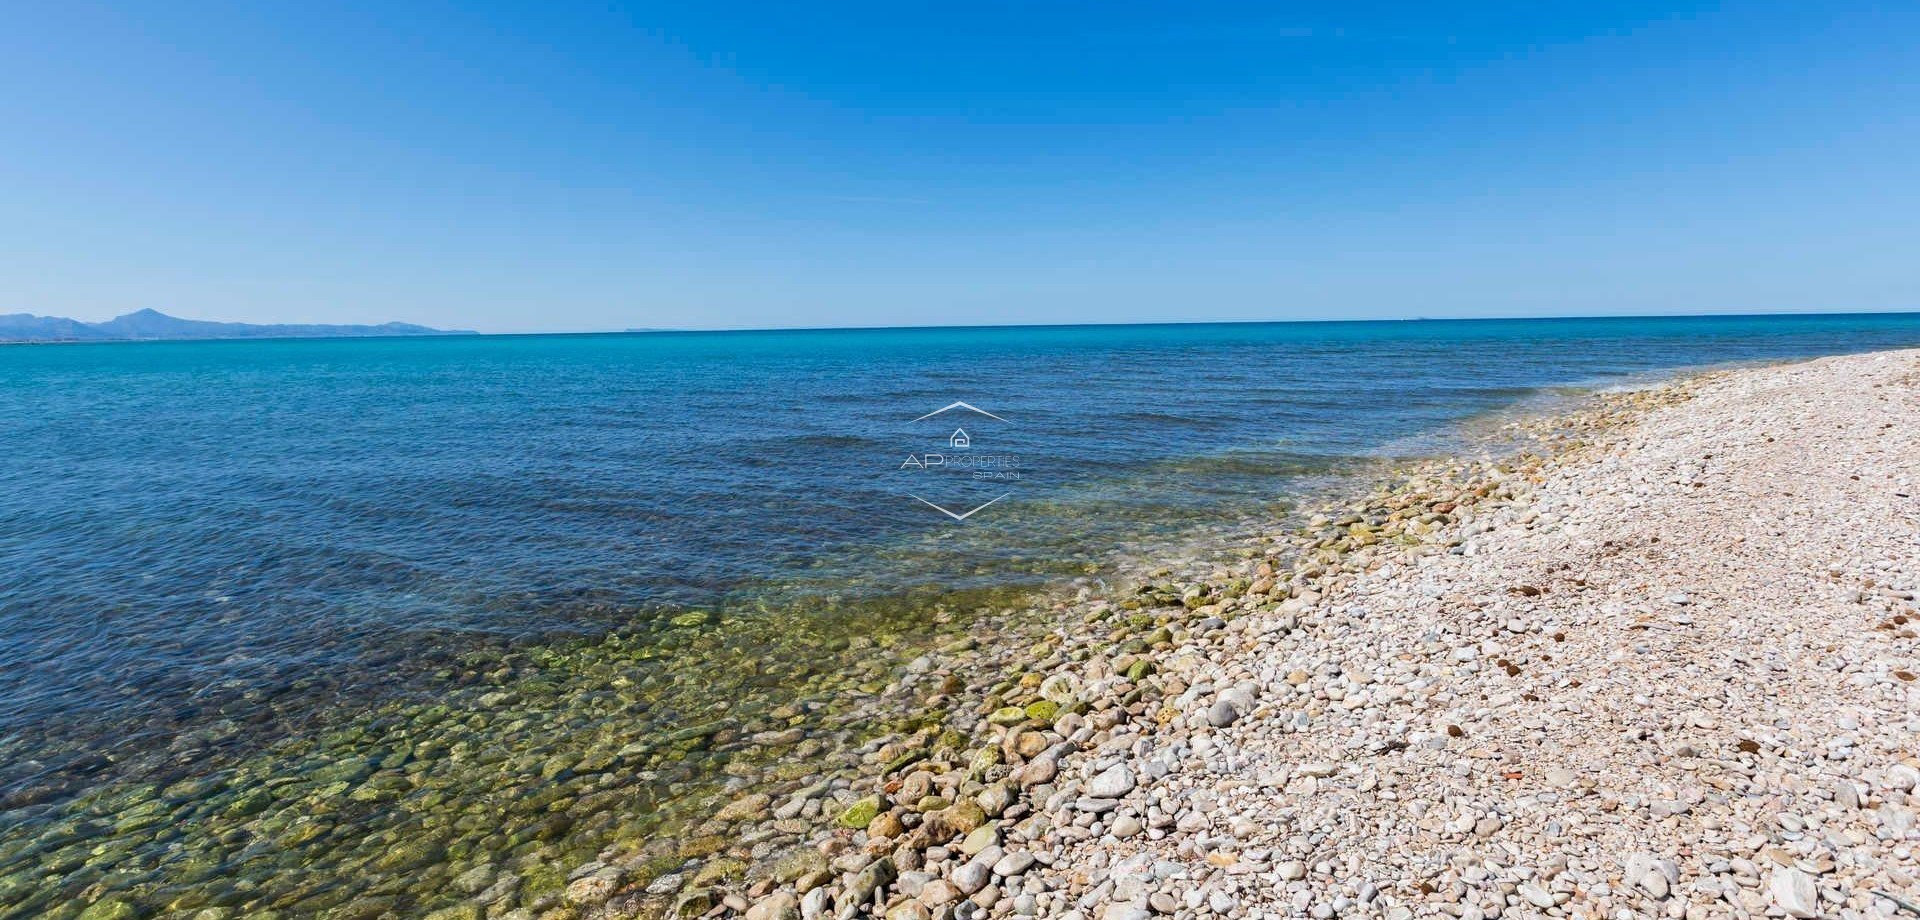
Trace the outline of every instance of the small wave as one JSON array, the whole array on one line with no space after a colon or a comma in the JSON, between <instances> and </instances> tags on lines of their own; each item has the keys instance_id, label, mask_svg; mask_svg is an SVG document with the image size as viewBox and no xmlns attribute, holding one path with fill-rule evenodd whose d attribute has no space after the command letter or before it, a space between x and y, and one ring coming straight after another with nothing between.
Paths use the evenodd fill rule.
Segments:
<instances>
[{"instance_id":1,"label":"small wave","mask_svg":"<svg viewBox=\"0 0 1920 920\"><path fill-rule=\"evenodd\" d=\"M817 448L862 448L887 446L887 442L878 439L858 435L842 434L806 434L786 436L770 439L770 443L796 447Z\"/></svg>"},{"instance_id":2,"label":"small wave","mask_svg":"<svg viewBox=\"0 0 1920 920\"><path fill-rule=\"evenodd\" d=\"M1170 413L1149 411L1133 411L1110 417L1115 421L1126 423L1202 428L1216 426L1218 421Z\"/></svg>"}]
</instances>

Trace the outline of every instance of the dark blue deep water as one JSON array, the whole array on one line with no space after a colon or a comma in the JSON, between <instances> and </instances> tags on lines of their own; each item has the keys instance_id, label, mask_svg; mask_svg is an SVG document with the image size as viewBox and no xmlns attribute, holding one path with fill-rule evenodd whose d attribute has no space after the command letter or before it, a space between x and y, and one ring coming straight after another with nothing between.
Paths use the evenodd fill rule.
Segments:
<instances>
[{"instance_id":1,"label":"dark blue deep water","mask_svg":"<svg viewBox=\"0 0 1920 920\"><path fill-rule=\"evenodd\" d=\"M820 331L62 345L0 348L0 786L49 739L99 734L120 743L145 731L190 724L205 707L316 674L332 680L316 705L463 641L622 629L634 620L773 597L842 596L1049 580L1205 520L1269 511L1309 478L1358 457L1405 449L1465 419L1561 386L1599 386L1682 367L1920 345L1920 314L1848 316ZM918 499L958 512L1006 496L961 524ZM1001 418L961 410L913 421L959 399ZM948 461L929 471L901 465L932 452Z\"/></svg>"}]
</instances>

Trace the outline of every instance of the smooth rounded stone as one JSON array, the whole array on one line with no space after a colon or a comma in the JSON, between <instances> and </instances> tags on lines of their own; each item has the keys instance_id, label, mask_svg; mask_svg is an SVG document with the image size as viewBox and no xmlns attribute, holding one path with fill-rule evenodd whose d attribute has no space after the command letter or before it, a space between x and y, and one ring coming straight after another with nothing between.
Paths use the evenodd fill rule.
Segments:
<instances>
[{"instance_id":1,"label":"smooth rounded stone","mask_svg":"<svg viewBox=\"0 0 1920 920\"><path fill-rule=\"evenodd\" d=\"M1041 756L1021 767L1016 776L1016 781L1022 788L1029 788L1051 782L1058 775L1058 763L1055 757Z\"/></svg>"},{"instance_id":2,"label":"smooth rounded stone","mask_svg":"<svg viewBox=\"0 0 1920 920\"><path fill-rule=\"evenodd\" d=\"M796 819L805 812L812 800L806 797L795 795L784 802L773 810L773 814L776 819L785 820Z\"/></svg>"},{"instance_id":3,"label":"smooth rounded stone","mask_svg":"<svg viewBox=\"0 0 1920 920\"><path fill-rule=\"evenodd\" d=\"M1052 743L1044 733L1035 731L1026 731L1018 734L1013 741L1013 753L1024 759L1031 759L1040 755L1051 747Z\"/></svg>"},{"instance_id":4,"label":"smooth rounded stone","mask_svg":"<svg viewBox=\"0 0 1920 920\"><path fill-rule=\"evenodd\" d=\"M893 886L901 893L909 897L917 897L927 883L933 880L935 876L930 873L919 871L901 871Z\"/></svg>"},{"instance_id":5,"label":"smooth rounded stone","mask_svg":"<svg viewBox=\"0 0 1920 920\"><path fill-rule=\"evenodd\" d=\"M926 883L916 897L930 908L937 908L960 899L962 893L954 884L945 880L936 878Z\"/></svg>"},{"instance_id":6,"label":"smooth rounded stone","mask_svg":"<svg viewBox=\"0 0 1920 920\"><path fill-rule=\"evenodd\" d=\"M1004 878L1017 876L1027 871L1035 862L1035 858L1032 853L1025 851L1015 851L1006 854L992 865L992 873Z\"/></svg>"},{"instance_id":7,"label":"smooth rounded stone","mask_svg":"<svg viewBox=\"0 0 1920 920\"><path fill-rule=\"evenodd\" d=\"M1117 799L1130 793L1136 786L1136 777L1126 764L1122 763L1108 768L1090 780L1085 788L1087 797L1099 799Z\"/></svg>"},{"instance_id":8,"label":"smooth rounded stone","mask_svg":"<svg viewBox=\"0 0 1920 920\"><path fill-rule=\"evenodd\" d=\"M732 823L754 819L766 814L771 804L771 797L763 793L753 793L735 800L722 808L714 816L716 820Z\"/></svg>"},{"instance_id":9,"label":"smooth rounded stone","mask_svg":"<svg viewBox=\"0 0 1920 920\"><path fill-rule=\"evenodd\" d=\"M776 890L756 903L744 913L745 920L797 920L800 916L799 899L794 893L784 890Z\"/></svg>"},{"instance_id":10,"label":"smooth rounded stone","mask_svg":"<svg viewBox=\"0 0 1920 920\"><path fill-rule=\"evenodd\" d=\"M930 795L913 802L909 807L910 811L924 813L941 810L946 808L953 803L945 797L937 795ZM978 803L972 803L976 808Z\"/></svg>"},{"instance_id":11,"label":"smooth rounded stone","mask_svg":"<svg viewBox=\"0 0 1920 920\"><path fill-rule=\"evenodd\" d=\"M1016 794L1013 789L1004 783L993 783L980 792L976 800L987 817L998 818L1015 802Z\"/></svg>"},{"instance_id":12,"label":"smooth rounded stone","mask_svg":"<svg viewBox=\"0 0 1920 920\"><path fill-rule=\"evenodd\" d=\"M1151 910L1146 906L1130 902L1108 904L1101 915L1101 920L1151 920L1153 915Z\"/></svg>"},{"instance_id":13,"label":"smooth rounded stone","mask_svg":"<svg viewBox=\"0 0 1920 920\"><path fill-rule=\"evenodd\" d=\"M1276 873L1282 880L1293 881L1303 879L1307 873L1307 866L1303 861L1295 860L1282 861L1276 868Z\"/></svg>"},{"instance_id":14,"label":"smooth rounded stone","mask_svg":"<svg viewBox=\"0 0 1920 920\"><path fill-rule=\"evenodd\" d=\"M910 899L901 902L886 911L885 916L886 920L931 920L932 914L928 906L917 900Z\"/></svg>"},{"instance_id":15,"label":"smooth rounded stone","mask_svg":"<svg viewBox=\"0 0 1920 920\"><path fill-rule=\"evenodd\" d=\"M870 838L892 838L900 836L906 830L899 816L893 812L884 812L873 819L866 828Z\"/></svg>"},{"instance_id":16,"label":"smooth rounded stone","mask_svg":"<svg viewBox=\"0 0 1920 920\"><path fill-rule=\"evenodd\" d=\"M644 890L647 894L659 897L671 895L679 891L686 884L686 875L682 873L668 873L660 876L647 885Z\"/></svg>"},{"instance_id":17,"label":"smooth rounded stone","mask_svg":"<svg viewBox=\"0 0 1920 920\"><path fill-rule=\"evenodd\" d=\"M1206 717L1209 724L1217 728L1229 727L1239 720L1240 710L1224 698L1216 701L1208 708Z\"/></svg>"},{"instance_id":18,"label":"smooth rounded stone","mask_svg":"<svg viewBox=\"0 0 1920 920\"><path fill-rule=\"evenodd\" d=\"M803 920L818 920L826 914L830 899L830 894L827 887L823 886L811 890L801 897L800 906L800 915Z\"/></svg>"},{"instance_id":19,"label":"smooth rounded stone","mask_svg":"<svg viewBox=\"0 0 1920 920\"><path fill-rule=\"evenodd\" d=\"M1075 800L1073 806L1076 811L1093 814L1099 814L1109 812L1115 809L1119 804L1117 799L1109 798L1089 798L1083 797Z\"/></svg>"},{"instance_id":20,"label":"smooth rounded stone","mask_svg":"<svg viewBox=\"0 0 1920 920\"><path fill-rule=\"evenodd\" d=\"M1536 907L1544 909L1553 907L1555 903L1553 895L1545 889L1535 884L1529 883L1524 883L1518 886L1517 891L1527 902Z\"/></svg>"},{"instance_id":21,"label":"smooth rounded stone","mask_svg":"<svg viewBox=\"0 0 1920 920\"><path fill-rule=\"evenodd\" d=\"M969 833L959 846L960 852L968 856L973 856L1000 843L1000 829L997 825L987 824L980 827Z\"/></svg>"},{"instance_id":22,"label":"smooth rounded stone","mask_svg":"<svg viewBox=\"0 0 1920 920\"><path fill-rule=\"evenodd\" d=\"M986 886L991 877L991 864L982 862L977 859L965 863L953 870L951 877L951 881L961 894L968 896L974 895Z\"/></svg>"},{"instance_id":23,"label":"smooth rounded stone","mask_svg":"<svg viewBox=\"0 0 1920 920\"><path fill-rule=\"evenodd\" d=\"M1816 885L1812 876L1798 869L1790 867L1779 867L1772 872L1768 885L1768 891L1774 904L1790 917L1799 918L1812 918L1818 916L1818 902Z\"/></svg>"},{"instance_id":24,"label":"smooth rounded stone","mask_svg":"<svg viewBox=\"0 0 1920 920\"><path fill-rule=\"evenodd\" d=\"M875 892L884 888L895 880L898 874L895 864L890 857L882 857L858 872L847 882L844 892L846 896L840 903L845 904L863 904L871 900Z\"/></svg>"},{"instance_id":25,"label":"smooth rounded stone","mask_svg":"<svg viewBox=\"0 0 1920 920\"><path fill-rule=\"evenodd\" d=\"M1143 829L1139 819L1131 815L1123 815L1114 819L1110 828L1110 834L1119 839L1126 839L1137 835Z\"/></svg>"},{"instance_id":26,"label":"smooth rounded stone","mask_svg":"<svg viewBox=\"0 0 1920 920\"><path fill-rule=\"evenodd\" d=\"M1179 909L1179 902L1172 894L1162 891L1156 891L1149 896L1148 905L1153 911L1163 914L1170 914Z\"/></svg>"}]
</instances>

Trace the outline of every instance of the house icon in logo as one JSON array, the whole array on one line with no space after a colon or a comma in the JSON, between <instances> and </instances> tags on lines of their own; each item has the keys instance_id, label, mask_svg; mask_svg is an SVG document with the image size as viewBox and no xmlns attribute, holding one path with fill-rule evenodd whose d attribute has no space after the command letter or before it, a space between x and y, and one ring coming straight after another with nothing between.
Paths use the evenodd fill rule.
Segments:
<instances>
[{"instance_id":1,"label":"house icon in logo","mask_svg":"<svg viewBox=\"0 0 1920 920\"><path fill-rule=\"evenodd\" d=\"M963 428L958 428L951 436L949 440L950 446L957 449L964 449L970 447L970 436L965 432Z\"/></svg>"}]
</instances>

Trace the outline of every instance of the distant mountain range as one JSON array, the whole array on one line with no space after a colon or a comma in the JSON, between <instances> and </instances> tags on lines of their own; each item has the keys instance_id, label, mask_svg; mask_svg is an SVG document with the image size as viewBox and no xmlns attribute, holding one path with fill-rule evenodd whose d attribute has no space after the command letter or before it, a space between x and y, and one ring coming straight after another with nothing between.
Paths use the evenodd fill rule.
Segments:
<instances>
[{"instance_id":1,"label":"distant mountain range","mask_svg":"<svg viewBox=\"0 0 1920 920\"><path fill-rule=\"evenodd\" d=\"M91 323L65 318L24 314L0 314L0 342L60 342L317 337L445 335L474 333L462 330L441 330L413 324L392 322L377 325L259 324L189 320L170 316L151 309L144 309L103 322Z\"/></svg>"}]
</instances>

